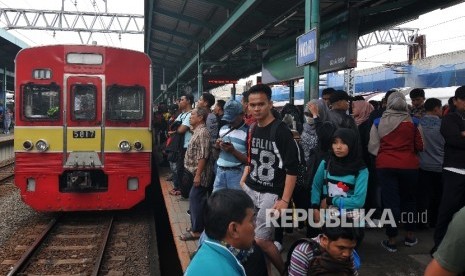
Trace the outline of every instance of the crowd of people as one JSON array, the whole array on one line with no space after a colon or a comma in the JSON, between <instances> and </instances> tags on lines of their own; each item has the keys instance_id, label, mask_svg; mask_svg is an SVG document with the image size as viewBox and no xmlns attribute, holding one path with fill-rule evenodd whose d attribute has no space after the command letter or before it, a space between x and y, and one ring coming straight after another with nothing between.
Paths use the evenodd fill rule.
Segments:
<instances>
[{"instance_id":1,"label":"crowd of people","mask_svg":"<svg viewBox=\"0 0 465 276\"><path fill-rule=\"evenodd\" d=\"M6 107L6 109L4 112L3 108L4 107L0 105L0 133L9 134L13 126L14 117L12 109L10 107Z\"/></svg>"},{"instance_id":2,"label":"crowd of people","mask_svg":"<svg viewBox=\"0 0 465 276\"><path fill-rule=\"evenodd\" d=\"M404 93L389 90L381 103L369 102L362 97L351 97L345 92L330 88L323 90L321 99L311 100L301 109L288 105L279 112L273 106L270 86L257 84L244 93L241 102L216 100L210 93L203 93L195 105L193 95L185 94L174 106L161 106L154 116L154 127L157 141L164 146L164 163L169 164L173 186L169 194L188 201L191 224L179 238L184 241L199 239L199 248L187 270L185 275L199 275L208 271L217 272L222 275L271 275L271 263L282 275L357 275L360 265L359 258L354 249L363 246L364 224L334 225L329 223L336 217L353 220L361 210L374 209L376 219L387 209L395 220L395 224L385 224L386 238L380 242L381 248L393 253L397 251L399 227L406 233L401 243L408 247L414 246L419 242L415 234L417 228L435 227L434 246L430 252L434 258L424 275L456 275L465 271L465 261L459 251L465 240L464 229L465 209L465 86L458 87L447 108L436 98L426 99L423 89L413 89L409 95L412 105L408 105ZM281 257L283 228L269 223L270 216L281 216L289 208L311 210L308 222L299 224L299 228L305 228L307 238L291 247L287 261ZM404 219L405 215L419 219L413 221Z\"/></svg>"}]
</instances>

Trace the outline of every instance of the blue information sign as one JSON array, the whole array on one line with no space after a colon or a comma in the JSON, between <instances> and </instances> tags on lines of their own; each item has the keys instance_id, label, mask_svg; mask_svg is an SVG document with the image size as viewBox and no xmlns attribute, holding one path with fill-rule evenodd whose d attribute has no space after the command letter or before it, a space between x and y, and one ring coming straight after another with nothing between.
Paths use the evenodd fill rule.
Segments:
<instances>
[{"instance_id":1,"label":"blue information sign","mask_svg":"<svg viewBox=\"0 0 465 276\"><path fill-rule=\"evenodd\" d=\"M296 38L296 66L302 66L316 61L318 56L317 49L316 44L317 46L316 32L317 32L316 28L315 28L302 35Z\"/></svg>"}]
</instances>

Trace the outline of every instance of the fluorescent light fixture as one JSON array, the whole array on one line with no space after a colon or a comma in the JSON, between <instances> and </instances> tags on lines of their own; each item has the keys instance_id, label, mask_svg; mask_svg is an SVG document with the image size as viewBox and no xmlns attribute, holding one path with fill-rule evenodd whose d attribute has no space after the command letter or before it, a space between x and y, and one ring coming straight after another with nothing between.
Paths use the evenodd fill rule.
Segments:
<instances>
[{"instance_id":1,"label":"fluorescent light fixture","mask_svg":"<svg viewBox=\"0 0 465 276\"><path fill-rule=\"evenodd\" d=\"M235 55L236 54L244 48L241 46L240 46L238 47L232 51L232 54Z\"/></svg>"},{"instance_id":2,"label":"fluorescent light fixture","mask_svg":"<svg viewBox=\"0 0 465 276\"><path fill-rule=\"evenodd\" d=\"M297 14L297 11L294 11L294 12L284 18L273 26L276 27L277 27L285 22L290 18L296 14Z\"/></svg>"},{"instance_id":3,"label":"fluorescent light fixture","mask_svg":"<svg viewBox=\"0 0 465 276\"><path fill-rule=\"evenodd\" d=\"M226 60L229 56L230 55L226 55L224 56L218 61L222 62Z\"/></svg>"},{"instance_id":4,"label":"fluorescent light fixture","mask_svg":"<svg viewBox=\"0 0 465 276\"><path fill-rule=\"evenodd\" d=\"M250 42L252 42L259 38L260 37L265 33L265 30L262 30L260 31L250 39Z\"/></svg>"}]
</instances>

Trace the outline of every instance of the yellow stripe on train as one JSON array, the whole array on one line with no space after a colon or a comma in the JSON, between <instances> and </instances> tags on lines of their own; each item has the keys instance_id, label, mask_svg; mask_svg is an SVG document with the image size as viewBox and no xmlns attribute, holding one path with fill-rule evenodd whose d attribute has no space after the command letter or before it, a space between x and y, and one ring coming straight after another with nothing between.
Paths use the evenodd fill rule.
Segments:
<instances>
[{"instance_id":1,"label":"yellow stripe on train","mask_svg":"<svg viewBox=\"0 0 465 276\"><path fill-rule=\"evenodd\" d=\"M105 132L103 136L100 127L67 127L66 148L67 152L80 151L95 151L100 152L102 144L101 139L103 137L105 139L104 146L105 152L120 152L119 147L119 143L124 140L129 142L132 146L137 141L143 144L142 152L151 152L152 148L152 136L148 128L105 128ZM15 142L14 144L15 152L26 152L23 146L25 141L29 141L33 144L40 140L46 141L49 145L47 152L64 152L63 127L36 127L16 127L14 136ZM38 152L34 146L30 152ZM136 151L133 147L131 151Z\"/></svg>"},{"instance_id":2,"label":"yellow stripe on train","mask_svg":"<svg viewBox=\"0 0 465 276\"><path fill-rule=\"evenodd\" d=\"M63 127L45 127L41 126L29 127L23 127L15 126L14 137L14 146L15 152L24 152L26 151L23 146L25 141L30 141L34 146L37 141L42 140L46 141L49 145L48 152L63 152ZM29 152L38 152L35 146Z\"/></svg>"},{"instance_id":3,"label":"yellow stripe on train","mask_svg":"<svg viewBox=\"0 0 465 276\"><path fill-rule=\"evenodd\" d=\"M152 135L148 128L105 128L105 152L120 152L118 147L120 142L124 140L128 141L132 146L133 146L135 142L140 141L143 145L143 149L140 151L148 152L152 152ZM130 151L134 151L134 147L133 149Z\"/></svg>"}]
</instances>

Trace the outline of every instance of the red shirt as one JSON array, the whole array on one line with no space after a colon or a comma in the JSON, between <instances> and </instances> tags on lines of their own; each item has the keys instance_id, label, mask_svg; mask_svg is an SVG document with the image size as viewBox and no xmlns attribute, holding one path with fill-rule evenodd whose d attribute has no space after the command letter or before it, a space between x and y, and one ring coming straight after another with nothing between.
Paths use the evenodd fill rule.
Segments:
<instances>
[{"instance_id":1,"label":"red shirt","mask_svg":"<svg viewBox=\"0 0 465 276\"><path fill-rule=\"evenodd\" d=\"M376 167L379 168L415 169L419 169L419 159L416 152L423 150L423 140L421 132L417 126L416 128L412 122L402 122L397 128L390 133L380 139L380 146L376 161Z\"/></svg>"}]
</instances>

